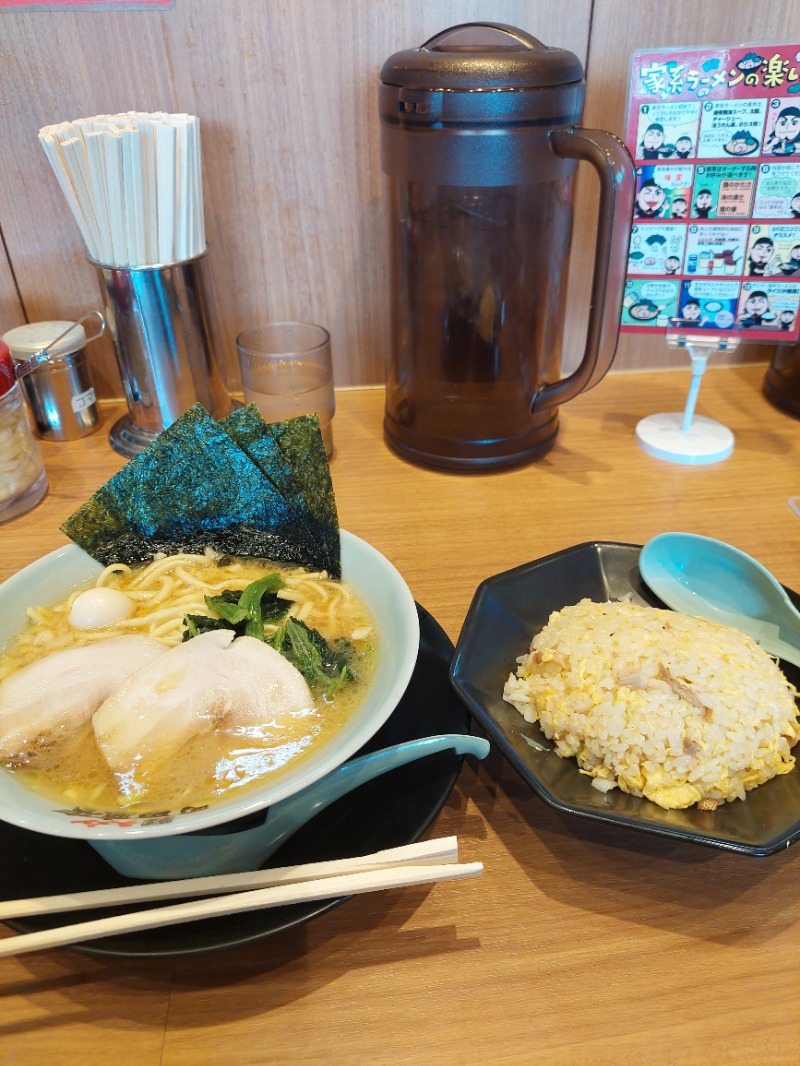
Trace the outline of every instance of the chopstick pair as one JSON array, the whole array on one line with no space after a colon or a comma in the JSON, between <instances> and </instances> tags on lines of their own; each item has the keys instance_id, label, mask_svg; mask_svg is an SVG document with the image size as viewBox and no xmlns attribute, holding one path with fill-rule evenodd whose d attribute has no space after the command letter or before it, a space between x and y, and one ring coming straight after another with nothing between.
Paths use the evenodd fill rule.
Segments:
<instances>
[{"instance_id":1,"label":"chopstick pair","mask_svg":"<svg viewBox=\"0 0 800 1066\"><path fill-rule=\"evenodd\" d=\"M479 876L483 870L482 863L458 864L457 838L447 837L382 851L362 857L236 874L212 876L0 903L0 920L99 907L109 907L189 896L212 896L178 904L34 932L0 940L0 958L120 934L252 910L448 880Z\"/></svg>"}]
</instances>

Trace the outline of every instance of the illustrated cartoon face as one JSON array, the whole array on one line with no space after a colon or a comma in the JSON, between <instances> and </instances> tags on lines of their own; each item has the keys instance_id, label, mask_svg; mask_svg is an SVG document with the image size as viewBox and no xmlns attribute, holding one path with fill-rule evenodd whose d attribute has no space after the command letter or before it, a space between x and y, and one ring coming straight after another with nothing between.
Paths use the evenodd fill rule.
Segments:
<instances>
[{"instance_id":1,"label":"illustrated cartoon face","mask_svg":"<svg viewBox=\"0 0 800 1066\"><path fill-rule=\"evenodd\" d=\"M789 258L791 263L796 263L800 266L800 244L799 244L792 247L789 254Z\"/></svg>"},{"instance_id":2,"label":"illustrated cartoon face","mask_svg":"<svg viewBox=\"0 0 800 1066\"><path fill-rule=\"evenodd\" d=\"M664 135L663 131L657 128L649 127L645 132L643 136L643 144L646 149L651 150L655 150L661 147L664 142Z\"/></svg>"},{"instance_id":3,"label":"illustrated cartoon face","mask_svg":"<svg viewBox=\"0 0 800 1066\"><path fill-rule=\"evenodd\" d=\"M647 321L656 317L659 313L659 309L651 300L644 300L631 306L629 310L630 317L639 321Z\"/></svg>"},{"instance_id":4,"label":"illustrated cartoon face","mask_svg":"<svg viewBox=\"0 0 800 1066\"><path fill-rule=\"evenodd\" d=\"M655 214L660 210L664 203L665 199L665 193L663 189L656 184L644 184L637 195L637 203L641 212L647 214Z\"/></svg>"},{"instance_id":5,"label":"illustrated cartoon face","mask_svg":"<svg viewBox=\"0 0 800 1066\"><path fill-rule=\"evenodd\" d=\"M773 242L765 237L756 241L751 250L750 257L753 262L757 264L766 264L772 256L774 248Z\"/></svg>"},{"instance_id":6,"label":"illustrated cartoon face","mask_svg":"<svg viewBox=\"0 0 800 1066\"><path fill-rule=\"evenodd\" d=\"M774 128L774 133L777 138L781 140L796 140L800 134L800 115L782 113L776 120Z\"/></svg>"},{"instance_id":7,"label":"illustrated cartoon face","mask_svg":"<svg viewBox=\"0 0 800 1066\"><path fill-rule=\"evenodd\" d=\"M790 204L792 212L796 214L800 214L800 193L796 193L792 198Z\"/></svg>"},{"instance_id":8,"label":"illustrated cartoon face","mask_svg":"<svg viewBox=\"0 0 800 1066\"><path fill-rule=\"evenodd\" d=\"M785 310L780 312L779 319L781 325L790 326L793 321L795 316L793 311L789 310Z\"/></svg>"},{"instance_id":9,"label":"illustrated cartoon face","mask_svg":"<svg viewBox=\"0 0 800 1066\"><path fill-rule=\"evenodd\" d=\"M680 259L675 256L668 256L664 261L664 268L666 272L672 274L676 273L680 266Z\"/></svg>"},{"instance_id":10,"label":"illustrated cartoon face","mask_svg":"<svg viewBox=\"0 0 800 1066\"><path fill-rule=\"evenodd\" d=\"M696 199L696 206L700 209L704 210L710 207L712 203L712 195L708 192L700 192Z\"/></svg>"},{"instance_id":11,"label":"illustrated cartoon face","mask_svg":"<svg viewBox=\"0 0 800 1066\"><path fill-rule=\"evenodd\" d=\"M751 315L763 315L768 309L769 305L767 297L759 294L754 294L747 298L745 305L745 311Z\"/></svg>"},{"instance_id":12,"label":"illustrated cartoon face","mask_svg":"<svg viewBox=\"0 0 800 1066\"><path fill-rule=\"evenodd\" d=\"M671 210L671 215L675 218L685 218L687 214L687 204L685 198L679 197L672 201ZM797 198L800 202L800 197Z\"/></svg>"},{"instance_id":13,"label":"illustrated cartoon face","mask_svg":"<svg viewBox=\"0 0 800 1066\"><path fill-rule=\"evenodd\" d=\"M683 306L681 314L684 320L689 321L696 321L700 318L701 310L699 303L695 301L689 301Z\"/></svg>"}]
</instances>

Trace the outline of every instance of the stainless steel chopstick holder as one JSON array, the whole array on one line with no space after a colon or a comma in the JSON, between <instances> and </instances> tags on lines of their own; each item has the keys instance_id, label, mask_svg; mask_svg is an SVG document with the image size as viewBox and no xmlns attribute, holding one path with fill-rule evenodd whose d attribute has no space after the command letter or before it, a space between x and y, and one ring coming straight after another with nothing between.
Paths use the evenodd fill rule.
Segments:
<instances>
[{"instance_id":1,"label":"stainless steel chopstick holder","mask_svg":"<svg viewBox=\"0 0 800 1066\"><path fill-rule=\"evenodd\" d=\"M230 412L231 403L217 359L209 322L201 272L202 255L189 260L170 264L139 267L109 267L91 260L97 270L103 295L107 323L112 339L130 413L112 427L109 440L116 451L129 457L136 454L198 401L217 419Z\"/></svg>"}]
</instances>

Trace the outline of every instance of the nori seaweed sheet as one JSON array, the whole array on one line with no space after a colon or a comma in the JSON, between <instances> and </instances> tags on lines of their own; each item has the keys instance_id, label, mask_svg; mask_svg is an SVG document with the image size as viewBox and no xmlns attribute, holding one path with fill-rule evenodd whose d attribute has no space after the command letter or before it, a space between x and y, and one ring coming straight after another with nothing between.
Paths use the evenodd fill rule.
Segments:
<instances>
[{"instance_id":1,"label":"nori seaweed sheet","mask_svg":"<svg viewBox=\"0 0 800 1066\"><path fill-rule=\"evenodd\" d=\"M335 577L341 576L340 564L339 523L331 477L317 413L295 417L287 421L266 424L291 467L294 477L300 488L308 508L312 532L328 562L325 568Z\"/></svg>"},{"instance_id":2,"label":"nori seaweed sheet","mask_svg":"<svg viewBox=\"0 0 800 1066\"><path fill-rule=\"evenodd\" d=\"M293 509L300 523L305 524L308 508L300 487L295 480L292 469L255 404L249 404L238 409L222 419L218 423L246 453Z\"/></svg>"},{"instance_id":3,"label":"nori seaweed sheet","mask_svg":"<svg viewBox=\"0 0 800 1066\"><path fill-rule=\"evenodd\" d=\"M156 553L201 552L209 547L225 554L263 558L328 570L334 575L330 563L330 544L321 546L311 534L308 521L298 521L298 510L224 427L219 424L197 403L106 483L61 526L62 531L101 563L122 562L133 564L148 560Z\"/></svg>"},{"instance_id":4,"label":"nori seaweed sheet","mask_svg":"<svg viewBox=\"0 0 800 1066\"><path fill-rule=\"evenodd\" d=\"M222 419L219 424L229 432L235 440L296 510L297 518L314 544L315 557L319 559L319 566L335 578L341 577L339 526L328 462L317 414L302 416L281 422L266 423L255 404L250 404Z\"/></svg>"}]
</instances>

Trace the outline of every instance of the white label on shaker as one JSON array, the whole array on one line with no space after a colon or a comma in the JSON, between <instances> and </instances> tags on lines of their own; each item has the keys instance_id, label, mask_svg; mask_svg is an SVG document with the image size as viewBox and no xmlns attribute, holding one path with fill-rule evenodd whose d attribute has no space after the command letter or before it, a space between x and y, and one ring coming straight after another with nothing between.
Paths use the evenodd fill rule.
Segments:
<instances>
[{"instance_id":1,"label":"white label on shaker","mask_svg":"<svg viewBox=\"0 0 800 1066\"><path fill-rule=\"evenodd\" d=\"M94 388L93 387L73 397L71 401L71 406L74 413L77 413L95 403L96 397Z\"/></svg>"}]
</instances>

